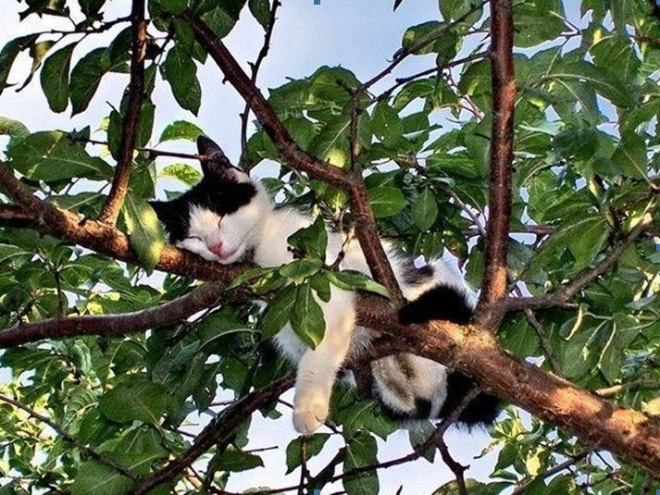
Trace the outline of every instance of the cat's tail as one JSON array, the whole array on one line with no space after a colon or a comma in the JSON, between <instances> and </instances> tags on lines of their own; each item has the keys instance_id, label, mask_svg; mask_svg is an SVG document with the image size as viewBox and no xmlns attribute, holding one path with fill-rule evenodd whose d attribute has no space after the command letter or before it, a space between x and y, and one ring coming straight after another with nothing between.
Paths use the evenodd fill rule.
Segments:
<instances>
[{"instance_id":1,"label":"cat's tail","mask_svg":"<svg viewBox=\"0 0 660 495\"><path fill-rule=\"evenodd\" d=\"M460 324L465 324L469 322L473 313L473 304L468 291L453 284L451 286L443 285L438 285L428 290L415 300L408 303L399 311L399 321L404 324L422 324L432 320L445 320ZM447 369L436 363L432 363L436 366L436 373L446 373L446 395L438 415L440 417L446 417L476 385L474 381L460 372ZM488 425L494 422L500 408L500 402L498 398L490 394L481 392L463 410L458 418L459 422L470 426L478 424ZM437 275L438 267L434 266Z\"/></svg>"}]
</instances>

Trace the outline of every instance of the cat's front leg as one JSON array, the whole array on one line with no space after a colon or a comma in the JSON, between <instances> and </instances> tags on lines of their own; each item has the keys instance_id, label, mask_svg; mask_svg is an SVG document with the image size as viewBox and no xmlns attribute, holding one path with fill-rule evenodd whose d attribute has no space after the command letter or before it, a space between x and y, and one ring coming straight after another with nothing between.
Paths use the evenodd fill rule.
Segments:
<instances>
[{"instance_id":1,"label":"cat's front leg","mask_svg":"<svg viewBox=\"0 0 660 495\"><path fill-rule=\"evenodd\" d=\"M303 435L310 435L320 427L327 418L329 410L329 404L333 386L338 371L344 362L350 346L352 333L355 323L355 300L352 293L339 290L333 290L332 298L329 303L321 304L326 324L325 336L315 350L310 349L306 350L298 366L294 403L293 421L295 429Z\"/></svg>"}]
</instances>

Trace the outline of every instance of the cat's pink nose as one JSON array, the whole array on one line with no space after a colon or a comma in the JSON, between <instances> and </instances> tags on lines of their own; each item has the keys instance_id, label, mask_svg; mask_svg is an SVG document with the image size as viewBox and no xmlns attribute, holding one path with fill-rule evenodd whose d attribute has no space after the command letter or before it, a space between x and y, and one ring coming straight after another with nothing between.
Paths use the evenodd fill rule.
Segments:
<instances>
[{"instance_id":1,"label":"cat's pink nose","mask_svg":"<svg viewBox=\"0 0 660 495\"><path fill-rule=\"evenodd\" d=\"M209 252L210 251L214 254L220 258L224 258L224 253L222 248L223 246L222 242L220 242L213 245L209 246L208 245Z\"/></svg>"}]
</instances>

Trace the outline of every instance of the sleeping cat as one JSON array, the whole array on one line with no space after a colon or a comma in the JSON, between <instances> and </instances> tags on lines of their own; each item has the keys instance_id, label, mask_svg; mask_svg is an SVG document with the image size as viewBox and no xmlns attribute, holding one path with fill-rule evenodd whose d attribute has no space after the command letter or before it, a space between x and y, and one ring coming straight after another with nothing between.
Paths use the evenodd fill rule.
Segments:
<instances>
[{"instance_id":1,"label":"sleeping cat","mask_svg":"<svg viewBox=\"0 0 660 495\"><path fill-rule=\"evenodd\" d=\"M226 264L241 261L251 252L255 264L264 267L280 266L294 260L286 239L300 229L311 225L313 218L289 208L277 208L261 184L233 167L217 144L203 136L197 140L199 153L209 158L202 162L203 179L180 197L168 202L155 201L151 203L170 236L170 242L181 248L191 251L206 259ZM315 350L308 348L287 324L274 338L281 352L297 366L293 419L296 430L306 435L314 432L327 418L332 387L343 363L365 351L374 335L372 331L356 326L356 297L354 293L331 286L331 300L326 303L319 300L326 324L325 336ZM470 379L433 361L406 352L372 361L373 393L390 416L403 419L445 417L475 385ZM401 323L422 323L436 318L466 324L472 316L473 300L461 277L441 261L417 270L411 260L400 256L388 241L382 241L404 295L410 302L400 312ZM497 415L498 399L481 392L462 413L458 420L469 425L492 423ZM369 269L358 243L350 242L339 268L370 274ZM345 239L344 234L329 232L326 259L330 264L338 257Z\"/></svg>"}]
</instances>

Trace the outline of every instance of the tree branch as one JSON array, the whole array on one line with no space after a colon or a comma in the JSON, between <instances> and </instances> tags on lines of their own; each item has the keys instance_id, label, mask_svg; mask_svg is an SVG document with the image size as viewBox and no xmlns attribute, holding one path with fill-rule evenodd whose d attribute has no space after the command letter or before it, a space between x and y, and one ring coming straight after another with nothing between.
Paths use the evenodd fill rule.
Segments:
<instances>
[{"instance_id":1,"label":"tree branch","mask_svg":"<svg viewBox=\"0 0 660 495\"><path fill-rule=\"evenodd\" d=\"M572 282L553 293L540 296L514 298L510 297L503 302L504 311L511 311L544 309L561 305L566 303L584 288L603 275L614 265L625 251L651 224L652 220L651 216L647 214L639 223L628 235L627 237L615 245L602 261L592 268L585 271Z\"/></svg>"},{"instance_id":2,"label":"tree branch","mask_svg":"<svg viewBox=\"0 0 660 495\"><path fill-rule=\"evenodd\" d=\"M544 480L562 471L571 467L586 458L592 450L586 450L581 452L573 457L534 477L519 484L511 494L512 495L523 495L529 486L536 480Z\"/></svg>"},{"instance_id":3,"label":"tree branch","mask_svg":"<svg viewBox=\"0 0 660 495\"><path fill-rule=\"evenodd\" d=\"M462 326L447 322L435 321L423 326L412 325L407 327L396 324L380 300L363 297L358 318L359 324L368 328L376 328L400 337L397 352L409 352L422 356L463 372L477 381L483 388L541 418L569 431L587 445L608 450L653 472L660 471L660 427L647 415L638 411L619 407L561 378L546 372L531 364L517 359L500 348L492 332L472 326Z\"/></svg>"},{"instance_id":4,"label":"tree branch","mask_svg":"<svg viewBox=\"0 0 660 495\"><path fill-rule=\"evenodd\" d=\"M129 87L129 97L126 115L123 121L119 157L110 192L103 207L99 220L110 225L114 225L116 221L128 190L136 138L144 95L144 71L147 43L147 22L145 18L145 0L133 0L131 17L132 27L132 44L131 71Z\"/></svg>"},{"instance_id":5,"label":"tree branch","mask_svg":"<svg viewBox=\"0 0 660 495\"><path fill-rule=\"evenodd\" d=\"M48 319L33 323L19 323L0 332L0 348L7 348L44 339L54 339L77 336L90 335L117 336L139 331L166 326L185 319L200 311L216 305L219 298L225 294L226 284L216 282L204 285L185 295L156 307L134 312L112 315L90 315L62 318Z\"/></svg>"},{"instance_id":6,"label":"tree branch","mask_svg":"<svg viewBox=\"0 0 660 495\"><path fill-rule=\"evenodd\" d=\"M258 409L278 397L292 386L294 382L294 377L288 377L277 381L259 390L253 392L219 415L208 425L200 433L193 444L179 457L172 461L149 477L139 482L130 493L134 495L144 495L159 485L173 480L177 477L198 458L218 443L220 448L225 447L234 432L246 418L250 416Z\"/></svg>"},{"instance_id":7,"label":"tree branch","mask_svg":"<svg viewBox=\"0 0 660 495\"><path fill-rule=\"evenodd\" d=\"M500 349L492 333L481 328L437 321L424 325L403 326L397 323L398 319L390 304L382 298L360 294L358 305L358 325L386 332L396 337L396 352L411 352L454 368L470 376L489 391L537 416L569 431L586 444L607 449L653 472L660 472L660 429L647 415L634 410L621 408L560 378L545 372L526 362L522 362ZM0 162L0 182L12 198L29 213L33 215L40 228L59 237L125 261L135 261L137 257L129 250L127 237L110 227L91 220L79 224L78 217L39 200L24 188L9 169ZM228 282L245 269L244 265L224 266L217 263L206 262L194 255L169 247L163 253L157 268L174 273ZM605 272L642 231L645 226L639 225L622 245L618 246L592 274L580 278L592 280Z\"/></svg>"},{"instance_id":8,"label":"tree branch","mask_svg":"<svg viewBox=\"0 0 660 495\"><path fill-rule=\"evenodd\" d=\"M83 219L73 213L59 209L47 202L41 200L27 190L4 163L0 161L0 183L12 199L29 215L34 219L35 226L40 231L122 261L139 264L138 256L131 250L128 236L111 226L92 219ZM171 273L203 280L212 280L228 283L245 269L245 265L224 265L204 260L194 254L167 245L163 250L156 268Z\"/></svg>"},{"instance_id":9,"label":"tree branch","mask_svg":"<svg viewBox=\"0 0 660 495\"><path fill-rule=\"evenodd\" d=\"M355 218L356 235L371 271L372 277L386 287L393 301L399 303L404 300L388 260L381 244L371 206L363 183L361 179L319 159L310 155L299 148L263 95L246 74L222 42L206 24L187 9L181 17L191 25L198 41L212 57L227 79L245 100L251 104L254 113L286 162L292 167L317 179L326 181L348 192L352 212Z\"/></svg>"},{"instance_id":10,"label":"tree branch","mask_svg":"<svg viewBox=\"0 0 660 495\"><path fill-rule=\"evenodd\" d=\"M511 191L512 177L514 109L516 93L513 56L513 21L511 0L491 0L491 45L492 75L493 119L491 134L490 161L489 209L485 254L485 268L480 297L475 312L475 321L484 326L491 327L503 317L504 313L495 304L507 296L507 253L511 207Z\"/></svg>"},{"instance_id":11,"label":"tree branch","mask_svg":"<svg viewBox=\"0 0 660 495\"><path fill-rule=\"evenodd\" d=\"M33 227L35 226L35 221L33 217L23 209L14 205L0 205L0 225L4 226L20 228Z\"/></svg>"},{"instance_id":12,"label":"tree branch","mask_svg":"<svg viewBox=\"0 0 660 495\"><path fill-rule=\"evenodd\" d=\"M81 442L59 425L55 423L47 417L37 412L19 401L0 393L0 400L26 412L30 416L47 425L52 429L67 442L71 444L90 457L106 465L111 467L123 475L133 480L137 480L138 476L121 464L87 446Z\"/></svg>"}]
</instances>

